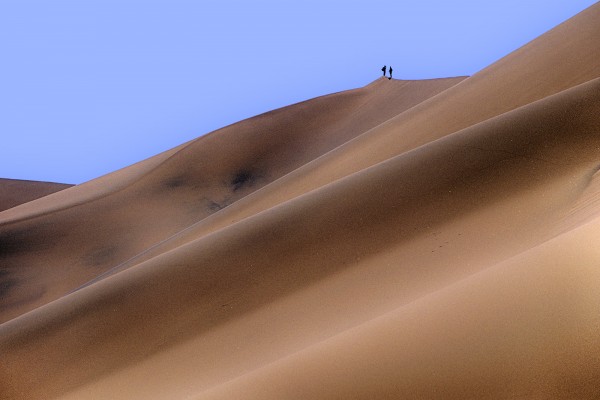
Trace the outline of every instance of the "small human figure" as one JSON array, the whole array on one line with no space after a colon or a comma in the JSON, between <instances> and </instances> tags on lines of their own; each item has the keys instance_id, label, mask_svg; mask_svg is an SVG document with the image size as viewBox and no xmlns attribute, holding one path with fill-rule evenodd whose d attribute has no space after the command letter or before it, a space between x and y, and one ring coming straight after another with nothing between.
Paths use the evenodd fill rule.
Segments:
<instances>
[{"instance_id":1,"label":"small human figure","mask_svg":"<svg viewBox=\"0 0 600 400\"><path fill-rule=\"evenodd\" d=\"M384 65L381 70L382 70L383 74L384 78L386 74L386 67L387 69L386 65Z\"/></svg>"},{"instance_id":2,"label":"small human figure","mask_svg":"<svg viewBox=\"0 0 600 400\"><path fill-rule=\"evenodd\" d=\"M391 65L389 68L389 73L390 75L388 79L391 80L392 78L392 74L393 70Z\"/></svg>"}]
</instances>

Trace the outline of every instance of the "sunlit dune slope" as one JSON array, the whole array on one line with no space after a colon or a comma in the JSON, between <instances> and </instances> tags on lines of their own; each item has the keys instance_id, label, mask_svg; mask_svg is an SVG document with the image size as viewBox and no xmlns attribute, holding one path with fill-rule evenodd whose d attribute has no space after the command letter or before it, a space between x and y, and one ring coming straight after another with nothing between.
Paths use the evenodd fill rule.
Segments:
<instances>
[{"instance_id":1,"label":"sunlit dune slope","mask_svg":"<svg viewBox=\"0 0 600 400\"><path fill-rule=\"evenodd\" d=\"M221 385L193 398L198 399L329 399L338 398L361 399L436 398L551 399L594 399L598 397L600 385L600 360L598 356L600 295L597 288L600 280L598 241L600 220L595 220L568 233L414 301L402 305L390 312Z\"/></svg>"},{"instance_id":2,"label":"sunlit dune slope","mask_svg":"<svg viewBox=\"0 0 600 400\"><path fill-rule=\"evenodd\" d=\"M377 80L363 88L317 98L242 121L120 171L0 213L0 399L362 399L447 398L597 399L600 391L600 73L600 5L595 5L473 76L423 81Z\"/></svg>"},{"instance_id":3,"label":"sunlit dune slope","mask_svg":"<svg viewBox=\"0 0 600 400\"><path fill-rule=\"evenodd\" d=\"M65 189L70 187L73 185L47 182L7 179L0 178L0 212L16 206L39 198Z\"/></svg>"}]
</instances>

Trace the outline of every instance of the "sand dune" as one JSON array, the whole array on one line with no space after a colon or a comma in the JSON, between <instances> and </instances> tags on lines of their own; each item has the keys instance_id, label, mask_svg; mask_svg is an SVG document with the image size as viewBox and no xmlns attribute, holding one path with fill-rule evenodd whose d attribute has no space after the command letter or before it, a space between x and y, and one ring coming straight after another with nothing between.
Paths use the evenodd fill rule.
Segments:
<instances>
[{"instance_id":1,"label":"sand dune","mask_svg":"<svg viewBox=\"0 0 600 400\"><path fill-rule=\"evenodd\" d=\"M48 182L31 181L10 179L4 179L0 178L0 212L16 206L48 195L65 189L70 187L73 185Z\"/></svg>"},{"instance_id":2,"label":"sand dune","mask_svg":"<svg viewBox=\"0 0 600 400\"><path fill-rule=\"evenodd\" d=\"M0 320L8 319L60 297L111 268L260 188L355 136L461 80L455 78L420 82L394 82L381 90L381 81L365 88L322 97L243 121L134 166L71 189L53 198L49 197L37 208L33 205L13 209L0 215L0 221L6 221L0 228L0 238L6 237L8 252L3 261L9 271L7 279L19 281L19 289L2 298ZM58 260L57 264L48 269L48 260ZM397 99L392 103L387 102L390 97ZM95 234L88 235L92 226Z\"/></svg>"},{"instance_id":3,"label":"sand dune","mask_svg":"<svg viewBox=\"0 0 600 400\"><path fill-rule=\"evenodd\" d=\"M600 220L600 11L597 4L471 77L415 81L378 79L367 86L302 102L234 124L122 170L0 213L0 397L10 399L119 399L542 398L597 398L600 393L600 254L597 242Z\"/></svg>"}]
</instances>

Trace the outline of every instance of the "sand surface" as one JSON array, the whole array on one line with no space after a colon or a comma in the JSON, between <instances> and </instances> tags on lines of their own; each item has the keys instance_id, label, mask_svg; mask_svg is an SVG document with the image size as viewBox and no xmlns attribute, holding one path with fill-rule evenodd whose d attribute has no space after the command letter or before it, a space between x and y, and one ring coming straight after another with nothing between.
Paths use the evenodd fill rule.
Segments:
<instances>
[{"instance_id":1,"label":"sand surface","mask_svg":"<svg viewBox=\"0 0 600 400\"><path fill-rule=\"evenodd\" d=\"M600 45L600 4L595 5L472 76L416 81L378 79L364 87L315 98L233 124L127 168L0 212L0 398L5 399L518 399L600 399Z\"/></svg>"},{"instance_id":2,"label":"sand surface","mask_svg":"<svg viewBox=\"0 0 600 400\"><path fill-rule=\"evenodd\" d=\"M0 178L0 212L16 206L51 194L73 186L69 184L65 184L48 182L7 179Z\"/></svg>"}]
</instances>

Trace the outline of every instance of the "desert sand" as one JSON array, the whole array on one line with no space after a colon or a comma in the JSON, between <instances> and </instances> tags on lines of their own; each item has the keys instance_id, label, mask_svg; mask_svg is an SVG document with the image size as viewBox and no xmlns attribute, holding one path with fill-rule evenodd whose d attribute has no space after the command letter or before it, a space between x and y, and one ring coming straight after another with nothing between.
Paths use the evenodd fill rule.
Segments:
<instances>
[{"instance_id":1,"label":"desert sand","mask_svg":"<svg viewBox=\"0 0 600 400\"><path fill-rule=\"evenodd\" d=\"M315 98L233 124L114 173L0 211L0 398L5 399L510 399L600 399L600 41L600 2L472 76L413 81L381 78L361 88Z\"/></svg>"},{"instance_id":2,"label":"desert sand","mask_svg":"<svg viewBox=\"0 0 600 400\"><path fill-rule=\"evenodd\" d=\"M74 185L49 182L34 181L11 179L6 179L0 178L0 212L24 203L34 200L73 186Z\"/></svg>"}]
</instances>

